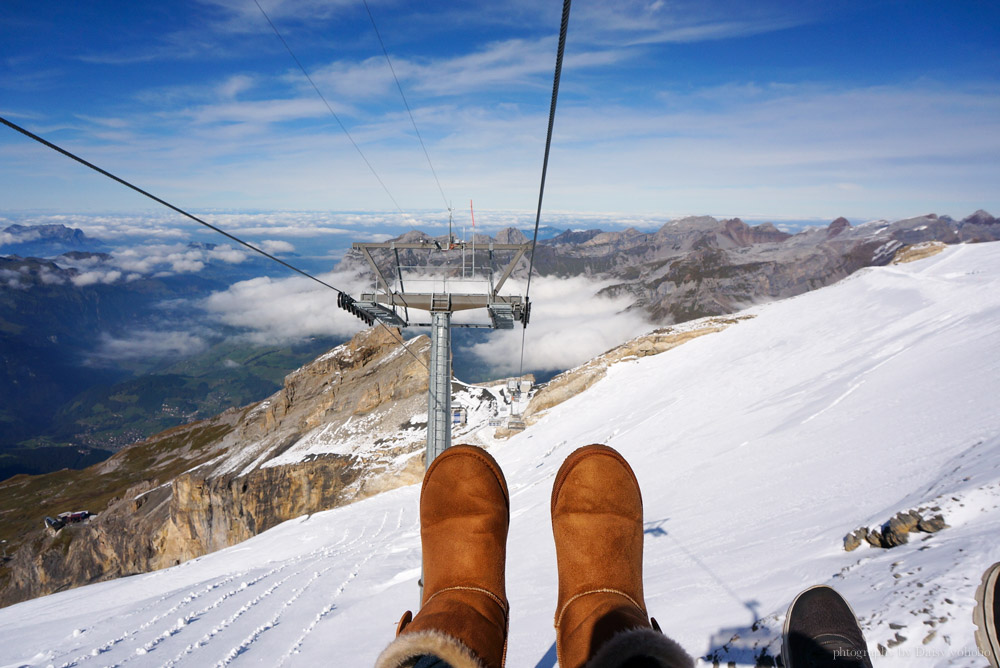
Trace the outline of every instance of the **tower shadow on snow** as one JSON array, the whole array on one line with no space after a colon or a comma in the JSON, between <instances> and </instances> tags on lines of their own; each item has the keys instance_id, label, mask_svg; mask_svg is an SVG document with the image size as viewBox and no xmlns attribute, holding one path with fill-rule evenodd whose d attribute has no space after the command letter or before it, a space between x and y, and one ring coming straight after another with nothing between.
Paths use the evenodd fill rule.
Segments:
<instances>
[{"instance_id":1,"label":"tower shadow on snow","mask_svg":"<svg viewBox=\"0 0 1000 668\"><path fill-rule=\"evenodd\" d=\"M782 666L780 654L773 646L781 637L777 624L778 618L772 615L762 619L759 613L759 601L752 599L744 600L711 568L664 527L670 518L657 519L644 523L644 534L656 538L668 538L681 552L704 572L735 601L749 612L751 621L747 626L724 627L712 634L707 650L701 658L715 666Z\"/></svg>"}]
</instances>

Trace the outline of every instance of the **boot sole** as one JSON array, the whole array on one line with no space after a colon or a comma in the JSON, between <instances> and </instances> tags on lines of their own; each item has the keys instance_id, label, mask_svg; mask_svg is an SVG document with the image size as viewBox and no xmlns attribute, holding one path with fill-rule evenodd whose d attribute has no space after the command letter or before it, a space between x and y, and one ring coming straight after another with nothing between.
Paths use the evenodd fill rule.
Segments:
<instances>
[{"instance_id":1,"label":"boot sole","mask_svg":"<svg viewBox=\"0 0 1000 668\"><path fill-rule=\"evenodd\" d=\"M991 600L987 601L987 592L992 592L995 597L998 577L1000 577L1000 562L992 565L984 574L975 596L976 604L973 615L973 620L976 627L975 638L977 646L992 668L1000 668L1000 641L997 634L997 620L994 613L994 603L991 595Z\"/></svg>"},{"instance_id":2,"label":"boot sole","mask_svg":"<svg viewBox=\"0 0 1000 668\"><path fill-rule=\"evenodd\" d=\"M476 446L466 445L456 445L448 448L431 463L424 475L421 494L436 467L447 457L464 456L471 456L482 462L493 474L502 490L508 512L510 507L509 494L507 484L501 468L494 458L483 449Z\"/></svg>"},{"instance_id":3,"label":"boot sole","mask_svg":"<svg viewBox=\"0 0 1000 668\"><path fill-rule=\"evenodd\" d=\"M789 650L788 643L791 615L793 608L802 596L811 591L820 588L833 589L825 585L815 585L800 592L791 603L786 611L786 615L783 626L782 641L782 665L786 668L796 668L790 662L791 655ZM841 599L847 607L856 623L857 623L857 616L849 602L835 590L833 590Z\"/></svg>"},{"instance_id":4,"label":"boot sole","mask_svg":"<svg viewBox=\"0 0 1000 668\"><path fill-rule=\"evenodd\" d=\"M560 468L554 481L550 504L550 514L554 511L555 503L564 482L577 463L590 456L608 456L619 462L629 473L641 500L641 491L633 469L619 452L609 446L598 444L594 444L579 448L568 456Z\"/></svg>"}]
</instances>

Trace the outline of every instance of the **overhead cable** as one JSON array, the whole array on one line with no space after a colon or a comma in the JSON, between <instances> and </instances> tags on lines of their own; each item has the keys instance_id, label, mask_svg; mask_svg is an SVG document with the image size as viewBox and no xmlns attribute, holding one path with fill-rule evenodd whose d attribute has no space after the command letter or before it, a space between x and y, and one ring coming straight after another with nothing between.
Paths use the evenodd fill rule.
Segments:
<instances>
[{"instance_id":1,"label":"overhead cable","mask_svg":"<svg viewBox=\"0 0 1000 668\"><path fill-rule=\"evenodd\" d=\"M533 264L538 235L547 170L554 124L555 115L570 12L571 0L564 0L555 68L553 88L551 100L546 141L545 147L536 215L525 295L525 302L527 305L533 269ZM525 336L527 322L525 319L522 335L519 376L523 373L523 367Z\"/></svg>"},{"instance_id":2,"label":"overhead cable","mask_svg":"<svg viewBox=\"0 0 1000 668\"><path fill-rule=\"evenodd\" d=\"M306 70L268 15L257 0L253 0L257 7L303 74L356 150L401 215L406 215L402 209L359 146L355 141L346 127Z\"/></svg>"},{"instance_id":3,"label":"overhead cable","mask_svg":"<svg viewBox=\"0 0 1000 668\"><path fill-rule=\"evenodd\" d=\"M192 214L107 171L61 147L0 116L0 123L5 125L31 139L44 145L158 203L222 235L247 248L311 280L342 295L348 294L344 291L275 256ZM410 350L401 336L397 338L395 332L379 319L378 323L426 369L427 365Z\"/></svg>"},{"instance_id":4,"label":"overhead cable","mask_svg":"<svg viewBox=\"0 0 1000 668\"><path fill-rule=\"evenodd\" d=\"M439 179L421 135L416 125L415 120L392 63L372 13L366 0L363 0L363 2L395 82L414 129L419 142L424 153L431 171L447 209L451 210L450 204L444 192Z\"/></svg>"}]
</instances>

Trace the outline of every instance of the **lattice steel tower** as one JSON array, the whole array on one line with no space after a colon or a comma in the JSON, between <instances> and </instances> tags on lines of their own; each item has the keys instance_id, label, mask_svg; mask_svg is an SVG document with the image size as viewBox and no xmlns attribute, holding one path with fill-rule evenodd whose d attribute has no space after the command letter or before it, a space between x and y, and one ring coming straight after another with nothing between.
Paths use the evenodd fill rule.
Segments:
<instances>
[{"instance_id":1,"label":"lattice steel tower","mask_svg":"<svg viewBox=\"0 0 1000 668\"><path fill-rule=\"evenodd\" d=\"M356 300L342 293L338 304L370 325L379 322L393 327L426 326L431 327L431 355L429 377L426 467L451 444L451 328L513 329L515 321L526 327L530 316L530 304L526 297L498 294L531 244L503 244L492 242L479 244L457 241L450 235L446 244L430 239L413 242L356 243L351 246L366 259L375 274L375 289ZM486 308L490 323L472 324L451 322L453 312ZM428 262L421 266L400 264L400 251L429 251ZM496 281L494 272L495 254L513 252L512 257ZM444 261L462 259L462 267L430 264L436 254L450 255ZM430 322L410 322L410 309L429 312ZM372 251L389 251L389 261L380 266L373 256ZM488 252L489 261L477 274L476 254ZM385 273L391 269L390 282ZM471 265L467 260L471 249Z\"/></svg>"}]
</instances>

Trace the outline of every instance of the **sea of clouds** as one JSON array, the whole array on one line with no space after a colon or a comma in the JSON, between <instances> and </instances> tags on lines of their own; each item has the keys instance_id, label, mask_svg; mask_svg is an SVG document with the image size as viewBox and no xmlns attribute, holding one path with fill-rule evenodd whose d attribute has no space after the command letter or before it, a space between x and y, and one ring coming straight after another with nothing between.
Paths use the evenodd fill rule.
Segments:
<instances>
[{"instance_id":1,"label":"sea of clouds","mask_svg":"<svg viewBox=\"0 0 1000 668\"><path fill-rule=\"evenodd\" d=\"M227 289L162 305L163 319L157 326L139 325L133 331L106 333L90 359L109 361L159 357L184 357L201 353L225 336L257 345L288 345L312 337L350 338L366 325L337 306L337 292L262 259L252 265L263 273L246 280L249 259L257 257L253 251L179 216L155 212L147 214L99 215L25 215L0 219L0 226L9 221L25 225L64 224L110 246L102 255L55 258L58 266L76 271L68 280L77 288L135 282L140 279L199 274L211 266L215 276L231 271L234 279ZM563 279L534 276L531 285L532 317L529 328L487 333L484 340L462 347L456 354L473 356L503 375L524 370L559 370L571 367L653 327L640 313L628 310L630 300L600 295L609 282L582 277ZM362 273L332 270L352 241L383 241L414 228L436 235L448 232L448 213L432 212L401 217L397 214L298 212L206 212L202 219L292 264L303 266L324 282L355 296L372 287L372 277ZM608 214L555 214L545 217L548 227L558 229L656 229L664 220L649 217ZM530 232L535 220L532 212L484 212L477 215L477 233L493 234L510 226ZM5 270L0 285L24 287L19 273ZM510 279L502 292L506 294L524 294L526 283ZM67 279L43 267L43 283L65 283ZM485 313L456 315L456 321L488 322ZM470 224L451 223L459 236L473 232ZM414 327L406 335L428 333L426 328ZM24 241L24 233L18 238L0 238L3 243Z\"/></svg>"}]
</instances>

